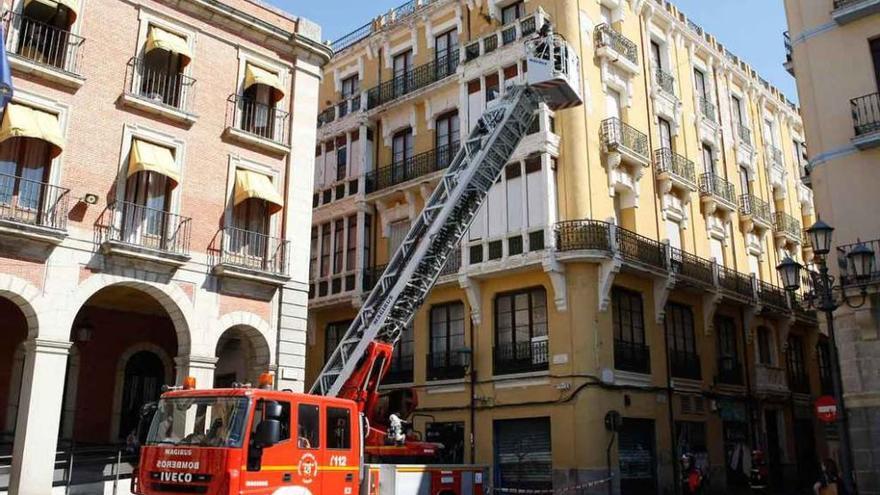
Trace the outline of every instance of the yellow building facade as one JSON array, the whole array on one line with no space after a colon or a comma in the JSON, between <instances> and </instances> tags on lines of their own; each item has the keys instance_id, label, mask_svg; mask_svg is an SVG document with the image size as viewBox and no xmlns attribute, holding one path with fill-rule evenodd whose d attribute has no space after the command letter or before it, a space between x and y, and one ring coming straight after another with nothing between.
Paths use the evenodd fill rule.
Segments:
<instances>
[{"instance_id":1,"label":"yellow building facade","mask_svg":"<svg viewBox=\"0 0 880 495\"><path fill-rule=\"evenodd\" d=\"M430 296L401 339L385 390L415 390L414 430L447 446L442 460L491 464L493 486L521 488L570 487L611 477L615 493L649 493L673 486L679 455L692 452L716 490L745 486L751 448L767 450L778 483L806 472L825 445L823 430L813 419L810 405L824 383L816 349L820 342L815 316L781 289L774 266L787 254L804 261L811 255L802 242L801 225L813 221L812 192L802 183L805 143L799 110L751 68L667 1L610 0L438 1L411 2L380 16L333 44L335 52L321 87L313 219L306 382L314 380L457 149L488 104L512 84L523 84L527 69L524 41L548 21L579 53L584 106L554 112L541 107L535 125L517 149Z\"/></svg>"},{"instance_id":2,"label":"yellow building facade","mask_svg":"<svg viewBox=\"0 0 880 495\"><path fill-rule=\"evenodd\" d=\"M829 269L849 295L849 304L841 304L834 316L843 390L847 408L854 476L860 493L880 494L880 375L876 374L880 366L880 300L877 295L878 270L876 266L865 283L856 279L846 257L861 241L880 256L880 219L875 213L880 202L877 192L880 176L877 164L880 159L880 51L878 2L865 0L786 1L788 54L786 67L796 77L804 119L804 129L810 144L810 181L815 192L816 207L823 220L835 228L831 250L827 259ZM827 328L823 320L820 330L826 334Z\"/></svg>"}]
</instances>

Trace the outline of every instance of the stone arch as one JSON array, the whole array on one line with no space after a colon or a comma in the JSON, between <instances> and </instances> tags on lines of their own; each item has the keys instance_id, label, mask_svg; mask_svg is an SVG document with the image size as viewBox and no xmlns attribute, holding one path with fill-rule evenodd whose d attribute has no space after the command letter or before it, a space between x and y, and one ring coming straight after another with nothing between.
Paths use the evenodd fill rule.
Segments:
<instances>
[{"instance_id":1,"label":"stone arch","mask_svg":"<svg viewBox=\"0 0 880 495\"><path fill-rule=\"evenodd\" d=\"M27 340L35 338L39 335L39 319L38 315L42 314L42 302L41 291L31 283L21 278L6 274L0 274L0 296L9 300L19 308L23 314L27 322L28 327Z\"/></svg>"},{"instance_id":2,"label":"stone arch","mask_svg":"<svg viewBox=\"0 0 880 495\"><path fill-rule=\"evenodd\" d=\"M60 330L69 332L79 311L95 293L103 289L115 286L125 286L139 290L153 297L163 308L172 322L175 330L178 348L178 356L189 356L192 346L192 336L196 334L195 320L190 299L180 287L174 284L162 284L149 280L150 274L146 273L142 280L132 280L137 274L125 273L126 277L108 274L101 274L93 275L80 284L69 306L65 309L61 321Z\"/></svg>"},{"instance_id":3,"label":"stone arch","mask_svg":"<svg viewBox=\"0 0 880 495\"><path fill-rule=\"evenodd\" d=\"M164 349L157 345L149 342L141 342L131 346L124 351L117 362L114 384L113 401L111 420L111 425L108 438L112 441L118 437L120 425L120 416L122 408L123 391L126 367L132 356L142 351L147 351L157 355L162 362L165 373L165 383L169 384L173 383L174 371L174 362Z\"/></svg>"},{"instance_id":4,"label":"stone arch","mask_svg":"<svg viewBox=\"0 0 880 495\"><path fill-rule=\"evenodd\" d=\"M273 366L273 346L269 337L271 328L269 324L254 314L246 312L232 312L219 319L215 325L211 337L211 342L219 360L221 352L220 346L225 335L231 331L236 332L249 344L249 365L247 369L247 380L255 382L261 372L265 372ZM222 365L218 360L218 367Z\"/></svg>"}]
</instances>

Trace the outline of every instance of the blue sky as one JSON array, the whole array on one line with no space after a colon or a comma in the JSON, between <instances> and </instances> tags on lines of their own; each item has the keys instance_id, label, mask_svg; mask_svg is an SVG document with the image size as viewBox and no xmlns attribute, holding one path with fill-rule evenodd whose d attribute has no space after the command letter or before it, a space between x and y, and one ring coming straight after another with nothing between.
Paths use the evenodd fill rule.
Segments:
<instances>
[{"instance_id":1,"label":"blue sky","mask_svg":"<svg viewBox=\"0 0 880 495\"><path fill-rule=\"evenodd\" d=\"M672 0L682 11L706 30L713 34L729 49L752 65L763 77L779 88L793 101L797 101L795 81L783 68L784 52L782 33L787 27L782 0ZM374 16L402 3L404 0L269 0L269 2L291 12L311 19L322 25L325 39L335 39L366 23Z\"/></svg>"}]
</instances>

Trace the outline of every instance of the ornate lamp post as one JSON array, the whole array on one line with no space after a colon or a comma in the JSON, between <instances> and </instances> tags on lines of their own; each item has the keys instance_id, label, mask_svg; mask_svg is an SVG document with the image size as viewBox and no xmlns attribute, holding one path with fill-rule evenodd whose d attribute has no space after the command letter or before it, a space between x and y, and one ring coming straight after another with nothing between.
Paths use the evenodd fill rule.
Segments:
<instances>
[{"instance_id":1,"label":"ornate lamp post","mask_svg":"<svg viewBox=\"0 0 880 495\"><path fill-rule=\"evenodd\" d=\"M818 271L808 270L813 288L813 297L805 298L807 304L825 313L830 340L830 351L833 391L839 410L839 418L836 424L840 441L840 462L842 474L841 478L847 494L857 494L853 476L851 446L847 421L847 411L845 405L834 326L834 311L843 304L853 308L861 307L867 300L867 291L865 283L871 276L874 263L874 252L861 242L846 255L856 282L860 284L860 296L858 301L853 301L843 285L834 285L835 279L828 274L827 256L831 249L833 227L820 220L806 230L810 237L817 262ZM793 292L799 290L802 265L787 256L777 267L779 273L786 291Z\"/></svg>"}]
</instances>

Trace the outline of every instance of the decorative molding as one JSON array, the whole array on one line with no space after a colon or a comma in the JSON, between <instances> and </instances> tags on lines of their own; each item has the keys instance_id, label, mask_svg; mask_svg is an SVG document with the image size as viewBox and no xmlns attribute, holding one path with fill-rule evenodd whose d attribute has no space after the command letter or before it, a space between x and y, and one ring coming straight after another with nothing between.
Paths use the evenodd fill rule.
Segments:
<instances>
[{"instance_id":1,"label":"decorative molding","mask_svg":"<svg viewBox=\"0 0 880 495\"><path fill-rule=\"evenodd\" d=\"M564 265L563 265L551 257L546 257L542 262L543 271L549 276L554 292L554 302L558 312L567 312L567 289L565 271Z\"/></svg>"}]
</instances>

